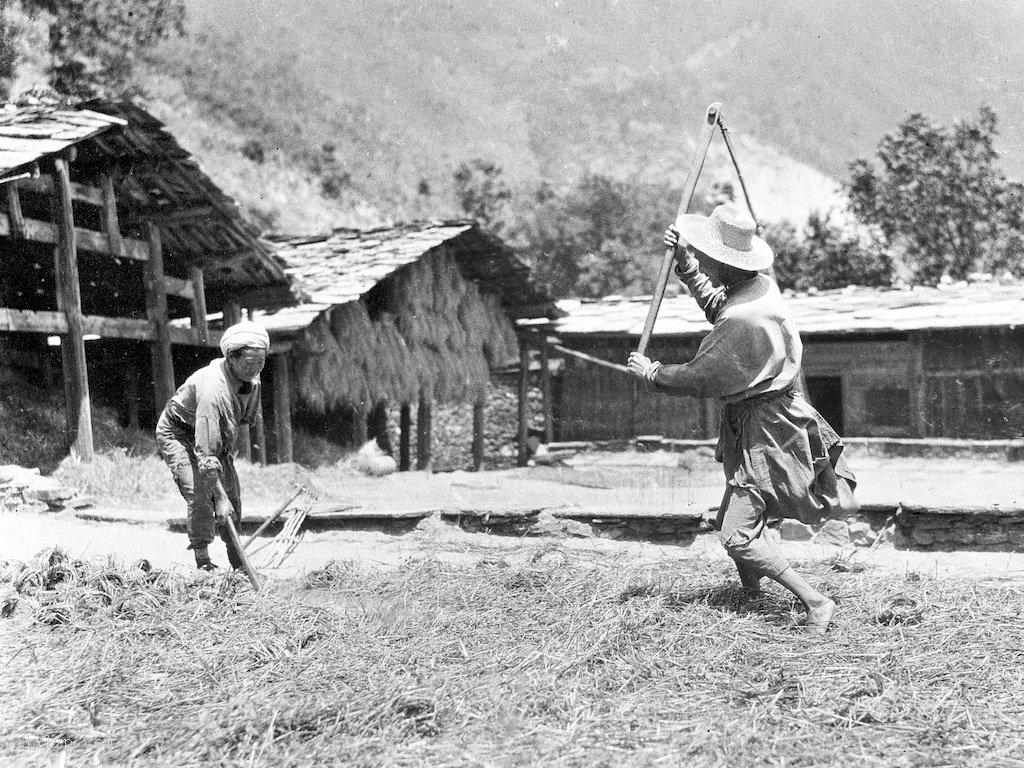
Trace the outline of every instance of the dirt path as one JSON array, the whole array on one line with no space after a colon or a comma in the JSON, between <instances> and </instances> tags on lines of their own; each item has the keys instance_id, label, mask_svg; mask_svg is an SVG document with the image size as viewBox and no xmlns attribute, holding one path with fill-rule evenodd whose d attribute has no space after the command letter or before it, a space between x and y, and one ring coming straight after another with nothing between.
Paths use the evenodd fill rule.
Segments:
<instances>
[{"instance_id":1,"label":"dirt path","mask_svg":"<svg viewBox=\"0 0 1024 768\"><path fill-rule=\"evenodd\" d=\"M605 454L574 467L471 473L404 473L377 479L322 471L312 477L324 500L353 504L364 510L408 510L511 505L656 512L705 510L717 504L720 494L720 467L708 458ZM465 532L432 516L402 536L364 529L307 532L300 546L272 576L286 578L334 560L349 560L389 568L410 559L431 558L470 563L486 557L530 558L552 547L575 559L621 558L667 568L679 558L699 558L716 563L726 557L713 535L701 535L688 546L549 536L522 538ZM72 513L42 514L0 513L0 560L26 560L45 548L59 546L78 558L113 557L128 564L143 557L162 569L192 569L193 563L185 535L168 530L167 518L184 516L182 500L170 495L156 503L98 507L90 513L119 522L84 521ZM998 461L951 459L895 459L864 456L856 458L861 503L1019 504L1024 477L1021 465ZM1024 582L1024 552L941 552L898 550L886 545L871 551L786 542L785 549L793 560L823 560L843 556L877 567L908 571L946 573L973 579ZM266 514L288 496L287 486L253 482L254 490L245 497L247 513ZM215 561L226 563L222 545L217 541L212 548Z\"/></svg>"}]
</instances>

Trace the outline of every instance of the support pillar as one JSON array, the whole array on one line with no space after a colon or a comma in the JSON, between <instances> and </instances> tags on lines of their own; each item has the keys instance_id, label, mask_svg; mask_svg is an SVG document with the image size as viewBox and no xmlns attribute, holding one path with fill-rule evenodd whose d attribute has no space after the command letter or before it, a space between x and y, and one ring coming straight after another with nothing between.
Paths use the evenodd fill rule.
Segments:
<instances>
[{"instance_id":1,"label":"support pillar","mask_svg":"<svg viewBox=\"0 0 1024 768\"><path fill-rule=\"evenodd\" d=\"M485 411L485 397L483 393L479 393L476 398L473 405L473 430L472 459L474 471L480 471L483 465L484 455Z\"/></svg>"},{"instance_id":2,"label":"support pillar","mask_svg":"<svg viewBox=\"0 0 1024 768\"><path fill-rule=\"evenodd\" d=\"M402 403L400 407L399 426L400 437L399 438L399 460L398 464L399 471L409 471L411 467L411 408L409 403Z\"/></svg>"},{"instance_id":3,"label":"support pillar","mask_svg":"<svg viewBox=\"0 0 1024 768\"><path fill-rule=\"evenodd\" d=\"M551 375L549 366L550 358L550 346L544 341L540 347L541 385L544 429L544 443L550 443L554 441L553 404Z\"/></svg>"},{"instance_id":4,"label":"support pillar","mask_svg":"<svg viewBox=\"0 0 1024 768\"><path fill-rule=\"evenodd\" d=\"M83 461L91 461L94 454L90 397L84 340L80 289L69 166L67 160L58 157L54 162L55 209L57 214L58 239L56 272L61 306L67 320L68 332L62 339L61 347L67 376L65 383L68 404L67 429L72 452Z\"/></svg>"},{"instance_id":5,"label":"support pillar","mask_svg":"<svg viewBox=\"0 0 1024 768\"><path fill-rule=\"evenodd\" d=\"M175 382L171 349L166 287L164 276L163 259L160 229L151 222L148 226L148 258L145 264L145 280L147 312L155 333L155 339L151 346L156 402L156 409L159 413L175 391Z\"/></svg>"},{"instance_id":6,"label":"support pillar","mask_svg":"<svg viewBox=\"0 0 1024 768\"><path fill-rule=\"evenodd\" d=\"M432 459L432 402L429 396L425 391L421 389L419 399L417 417L417 469L431 471Z\"/></svg>"},{"instance_id":7,"label":"support pillar","mask_svg":"<svg viewBox=\"0 0 1024 768\"><path fill-rule=\"evenodd\" d=\"M291 463L293 459L293 444L290 397L291 389L288 353L273 355L274 415L277 453L276 458L277 463Z\"/></svg>"},{"instance_id":8,"label":"support pillar","mask_svg":"<svg viewBox=\"0 0 1024 768\"><path fill-rule=\"evenodd\" d=\"M530 351L527 338L523 336L519 338L520 354L518 385L518 429L517 462L518 466L526 466L528 459L528 450L527 446L529 413L528 402L528 390Z\"/></svg>"}]
</instances>

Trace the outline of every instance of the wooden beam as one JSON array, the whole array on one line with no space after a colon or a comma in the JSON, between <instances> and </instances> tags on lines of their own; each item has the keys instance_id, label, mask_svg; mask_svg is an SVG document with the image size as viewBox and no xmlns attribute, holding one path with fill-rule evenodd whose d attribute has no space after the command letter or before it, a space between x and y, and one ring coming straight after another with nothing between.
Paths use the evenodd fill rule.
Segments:
<instances>
[{"instance_id":1,"label":"wooden beam","mask_svg":"<svg viewBox=\"0 0 1024 768\"><path fill-rule=\"evenodd\" d=\"M417 470L432 471L432 402L426 390L420 390L417 417Z\"/></svg>"},{"instance_id":2,"label":"wooden beam","mask_svg":"<svg viewBox=\"0 0 1024 768\"><path fill-rule=\"evenodd\" d=\"M86 203L97 206L104 206L103 189L79 183L70 182L70 190L72 200ZM43 195L51 195L55 189L53 179L48 175L40 175L39 177L20 179L15 183L24 190Z\"/></svg>"},{"instance_id":3,"label":"wooden beam","mask_svg":"<svg viewBox=\"0 0 1024 768\"><path fill-rule=\"evenodd\" d=\"M190 279L192 290L191 316L192 326L196 333L198 339L204 343L209 339L209 331L207 323L207 309L203 271L200 267L193 267L190 271Z\"/></svg>"},{"instance_id":4,"label":"wooden beam","mask_svg":"<svg viewBox=\"0 0 1024 768\"><path fill-rule=\"evenodd\" d=\"M288 354L276 354L272 356L273 374L275 439L276 445L276 459L278 463L291 463L293 459L293 439L291 415L291 388L289 362Z\"/></svg>"},{"instance_id":5,"label":"wooden beam","mask_svg":"<svg viewBox=\"0 0 1024 768\"><path fill-rule=\"evenodd\" d=\"M473 405L473 428L472 459L474 472L482 469L484 456L485 410L484 412L485 398L482 392L475 399Z\"/></svg>"},{"instance_id":6,"label":"wooden beam","mask_svg":"<svg viewBox=\"0 0 1024 768\"><path fill-rule=\"evenodd\" d=\"M23 239L25 236L25 221L22 209L18 188L16 184L11 183L6 185L7 209L7 214L10 230L13 236L17 239Z\"/></svg>"},{"instance_id":7,"label":"wooden beam","mask_svg":"<svg viewBox=\"0 0 1024 768\"><path fill-rule=\"evenodd\" d=\"M527 338L523 336L519 337L520 357L518 383L518 428L517 451L517 465L526 466L528 459L528 452L527 448L529 412L528 405L528 391L530 352Z\"/></svg>"},{"instance_id":8,"label":"wooden beam","mask_svg":"<svg viewBox=\"0 0 1024 768\"><path fill-rule=\"evenodd\" d=\"M65 313L58 311L37 311L0 308L0 331L39 333L62 335L69 333ZM136 318L115 318L103 316L82 315L82 332L108 338L142 341L154 341L158 338L150 320ZM197 338L194 329L171 326L168 331L173 345L218 347L221 333L212 333L205 342Z\"/></svg>"},{"instance_id":9,"label":"wooden beam","mask_svg":"<svg viewBox=\"0 0 1024 768\"><path fill-rule=\"evenodd\" d=\"M163 269L163 258L160 229L151 223L148 228L149 248L149 257L145 264L145 286L147 314L155 336L151 348L156 404L158 410L162 409L175 391L175 382L171 349L171 338L168 315L166 284Z\"/></svg>"},{"instance_id":10,"label":"wooden beam","mask_svg":"<svg viewBox=\"0 0 1024 768\"><path fill-rule=\"evenodd\" d=\"M399 471L409 471L411 467L411 407L409 403L405 402L400 405L399 424Z\"/></svg>"},{"instance_id":11,"label":"wooden beam","mask_svg":"<svg viewBox=\"0 0 1024 768\"><path fill-rule=\"evenodd\" d=\"M71 387L74 394L73 413L69 410L68 417L68 430L72 443L72 452L82 461L91 461L94 454L91 414L91 407L82 323L81 296L78 268L76 236L74 222L70 176L68 162L61 158L54 158L56 222L59 234L57 268L58 282L64 313L68 324L68 334L63 338L62 348L67 350L72 381L65 381L65 387Z\"/></svg>"},{"instance_id":12,"label":"wooden beam","mask_svg":"<svg viewBox=\"0 0 1024 768\"><path fill-rule=\"evenodd\" d=\"M250 289L226 289L208 290L206 296L208 306L222 306L229 302L239 305L262 308L266 309L295 304L298 297L292 290L289 285L282 284ZM217 264L210 265L216 269Z\"/></svg>"},{"instance_id":13,"label":"wooden beam","mask_svg":"<svg viewBox=\"0 0 1024 768\"><path fill-rule=\"evenodd\" d=\"M191 280L187 280L164 275L165 291L167 294L192 301L194 296L193 284Z\"/></svg>"},{"instance_id":14,"label":"wooden beam","mask_svg":"<svg viewBox=\"0 0 1024 768\"><path fill-rule=\"evenodd\" d=\"M214 207L209 205L202 205L183 208L174 208L170 210L161 207L149 206L133 210L128 223L154 222L162 226L171 226L196 222L211 218L219 218L219 215Z\"/></svg>"},{"instance_id":15,"label":"wooden beam","mask_svg":"<svg viewBox=\"0 0 1024 768\"><path fill-rule=\"evenodd\" d=\"M58 227L53 223L26 218L22 222L21 238L29 241L53 245L57 245L59 238ZM80 227L75 227L76 250L111 255L110 246L107 234ZM131 238L122 238L123 251L119 256L143 262L147 259L147 243ZM0 216L0 237L19 237L8 216Z\"/></svg>"},{"instance_id":16,"label":"wooden beam","mask_svg":"<svg viewBox=\"0 0 1024 768\"><path fill-rule=\"evenodd\" d=\"M100 178L103 213L102 223L103 231L106 236L110 255L120 257L124 255L125 249L121 232L112 177L108 174L103 174Z\"/></svg>"}]
</instances>

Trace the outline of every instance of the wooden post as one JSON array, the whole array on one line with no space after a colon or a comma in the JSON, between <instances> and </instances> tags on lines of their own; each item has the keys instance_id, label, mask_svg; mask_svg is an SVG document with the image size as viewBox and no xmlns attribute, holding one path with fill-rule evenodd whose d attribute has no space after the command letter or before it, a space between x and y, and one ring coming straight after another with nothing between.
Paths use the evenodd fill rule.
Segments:
<instances>
[{"instance_id":1,"label":"wooden post","mask_svg":"<svg viewBox=\"0 0 1024 768\"><path fill-rule=\"evenodd\" d=\"M400 433L399 440L399 471L409 471L411 467L411 408L409 403L405 402L400 405L399 428Z\"/></svg>"},{"instance_id":2,"label":"wooden post","mask_svg":"<svg viewBox=\"0 0 1024 768\"><path fill-rule=\"evenodd\" d=\"M70 447L75 441L76 428L73 416L77 411L79 398L71 347L67 335L60 337L61 380L63 385L66 418L65 437ZM54 273L57 311L64 312L67 303L62 285L66 278L62 274L63 270L62 266L63 260L59 247L54 252ZM54 217L58 216L54 207Z\"/></svg>"},{"instance_id":3,"label":"wooden post","mask_svg":"<svg viewBox=\"0 0 1024 768\"><path fill-rule=\"evenodd\" d=\"M191 321L199 342L203 344L207 343L209 337L207 321L207 311L203 270L199 267L193 267L190 271L193 294L191 309Z\"/></svg>"},{"instance_id":4,"label":"wooden post","mask_svg":"<svg viewBox=\"0 0 1024 768\"><path fill-rule=\"evenodd\" d=\"M223 316L223 324L225 330L232 325L241 322L242 316L241 308L237 301L229 300L224 303L222 310Z\"/></svg>"},{"instance_id":5,"label":"wooden post","mask_svg":"<svg viewBox=\"0 0 1024 768\"><path fill-rule=\"evenodd\" d=\"M150 222L147 226L148 244L148 258L144 265L147 312L155 333L155 339L151 346L151 352L157 412L161 410L174 393L175 383L170 335L166 287L164 279L163 258L160 229Z\"/></svg>"},{"instance_id":6,"label":"wooden post","mask_svg":"<svg viewBox=\"0 0 1024 768\"><path fill-rule=\"evenodd\" d=\"M102 228L107 239L111 255L115 257L120 257L124 255L124 245L119 226L119 221L116 203L116 197L112 179L108 174L103 174L99 178L103 201L103 209Z\"/></svg>"},{"instance_id":7,"label":"wooden post","mask_svg":"<svg viewBox=\"0 0 1024 768\"><path fill-rule=\"evenodd\" d=\"M68 413L68 429L72 452L85 461L92 461L94 450L91 417L91 408L82 322L81 296L77 257L77 250L68 162L60 157L54 160L55 201L57 214L58 240L58 262L59 288L62 298L63 309L68 325L68 333L62 340L62 350L67 347L70 366L71 381L65 381L65 387L72 387L75 401Z\"/></svg>"},{"instance_id":8,"label":"wooden post","mask_svg":"<svg viewBox=\"0 0 1024 768\"><path fill-rule=\"evenodd\" d=\"M919 333L911 333L909 341L911 351L910 370L910 396L912 436L919 439L931 436L928 419L927 382L924 366L924 336Z\"/></svg>"},{"instance_id":9,"label":"wooden post","mask_svg":"<svg viewBox=\"0 0 1024 768\"><path fill-rule=\"evenodd\" d=\"M528 389L530 353L528 342L525 336L521 336L519 340L520 350L520 358L518 388L518 439L517 462L518 466L526 466L528 459L528 450L527 446L529 422Z\"/></svg>"},{"instance_id":10,"label":"wooden post","mask_svg":"<svg viewBox=\"0 0 1024 768\"><path fill-rule=\"evenodd\" d=\"M421 389L419 399L417 415L417 469L431 471L432 461L432 402L427 392Z\"/></svg>"},{"instance_id":11,"label":"wooden post","mask_svg":"<svg viewBox=\"0 0 1024 768\"><path fill-rule=\"evenodd\" d=\"M551 376L549 367L550 347L546 342L542 342L540 349L542 399L544 426L544 438L546 444L554 441L553 405Z\"/></svg>"},{"instance_id":12,"label":"wooden post","mask_svg":"<svg viewBox=\"0 0 1024 768\"><path fill-rule=\"evenodd\" d=\"M7 214L9 219L12 236L16 239L23 239L25 235L25 221L20 200L20 194L16 182L10 182L6 185L7 205Z\"/></svg>"},{"instance_id":13,"label":"wooden post","mask_svg":"<svg viewBox=\"0 0 1024 768\"><path fill-rule=\"evenodd\" d=\"M281 353L273 356L274 413L276 444L276 462L281 463L291 463L293 459L293 441L291 416L290 393L291 387L290 382L289 359L287 353Z\"/></svg>"},{"instance_id":14,"label":"wooden post","mask_svg":"<svg viewBox=\"0 0 1024 768\"><path fill-rule=\"evenodd\" d=\"M472 455L473 467L474 471L480 471L483 465L484 453L485 411L485 395L481 393L476 396L473 406L473 432Z\"/></svg>"}]
</instances>

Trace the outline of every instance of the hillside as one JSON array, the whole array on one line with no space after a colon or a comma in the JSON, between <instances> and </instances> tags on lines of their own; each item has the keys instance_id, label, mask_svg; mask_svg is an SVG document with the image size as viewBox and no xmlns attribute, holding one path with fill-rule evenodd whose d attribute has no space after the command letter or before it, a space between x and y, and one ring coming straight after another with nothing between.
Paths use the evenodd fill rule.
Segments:
<instances>
[{"instance_id":1,"label":"hillside","mask_svg":"<svg viewBox=\"0 0 1024 768\"><path fill-rule=\"evenodd\" d=\"M826 208L849 160L870 153L880 137L910 111L923 111L943 121L973 115L981 104L990 103L1002 118L1004 166L1013 176L1024 170L1024 97L1022 93L1024 5L993 2L816 3L682 2L595 0L455 1L189 0L191 37L164 50L156 108L178 133L196 136L195 152L224 169L223 183L271 228L318 228L340 216L355 222L452 213L451 174L461 161L480 156L501 165L520 205L542 180L558 184L589 170L623 178L680 181L689 163L690 145L704 106L719 99L735 137L756 206L764 219L803 218L810 208ZM709 161L708 178L730 178L720 146ZM333 180L326 200L319 200L313 170ZM260 194L269 178L279 189Z\"/></svg>"}]
</instances>

